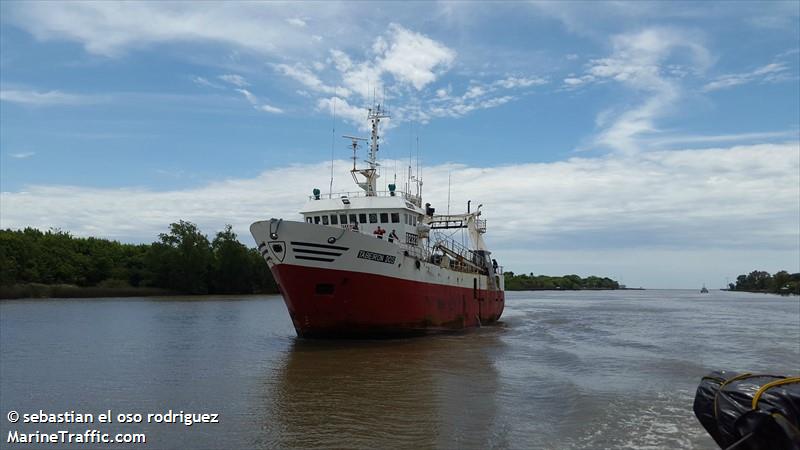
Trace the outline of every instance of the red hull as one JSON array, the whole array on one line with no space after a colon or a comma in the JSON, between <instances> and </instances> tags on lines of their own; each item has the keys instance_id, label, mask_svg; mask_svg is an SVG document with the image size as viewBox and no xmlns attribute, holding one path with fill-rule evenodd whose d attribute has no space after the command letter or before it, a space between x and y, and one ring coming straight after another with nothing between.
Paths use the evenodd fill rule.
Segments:
<instances>
[{"instance_id":1,"label":"red hull","mask_svg":"<svg viewBox=\"0 0 800 450\"><path fill-rule=\"evenodd\" d=\"M472 327L496 321L504 310L504 292L466 288L419 282L365 273L280 264L273 267L272 272L279 285L297 333L302 337L348 336L415 334Z\"/></svg>"}]
</instances>

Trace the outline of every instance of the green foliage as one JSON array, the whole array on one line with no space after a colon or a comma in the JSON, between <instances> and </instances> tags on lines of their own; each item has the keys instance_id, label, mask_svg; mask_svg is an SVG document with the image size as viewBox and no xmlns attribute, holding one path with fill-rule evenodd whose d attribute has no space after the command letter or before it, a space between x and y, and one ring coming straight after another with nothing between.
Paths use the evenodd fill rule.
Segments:
<instances>
[{"instance_id":1,"label":"green foliage","mask_svg":"<svg viewBox=\"0 0 800 450\"><path fill-rule=\"evenodd\" d=\"M256 272L266 272L262 259L257 266L252 265L248 248L239 242L231 226L227 225L224 231L218 232L211 245L213 256L213 264L211 274L211 284L214 291L220 293L252 292L255 278Z\"/></svg>"},{"instance_id":2,"label":"green foliage","mask_svg":"<svg viewBox=\"0 0 800 450\"><path fill-rule=\"evenodd\" d=\"M160 242L153 243L146 257L147 265L153 269L154 279L152 285L173 289L179 292L193 294L205 294L209 292L211 266L213 261L211 246L206 236L202 234L195 224L181 220L177 223L170 224L170 232L159 234Z\"/></svg>"},{"instance_id":3,"label":"green foliage","mask_svg":"<svg viewBox=\"0 0 800 450\"><path fill-rule=\"evenodd\" d=\"M782 270L772 275L765 271L753 271L746 275L743 274L738 276L735 284L731 283L728 287L732 290L755 292L759 292L789 294L791 293L800 294L800 273L790 274L786 271Z\"/></svg>"},{"instance_id":4,"label":"green foliage","mask_svg":"<svg viewBox=\"0 0 800 450\"><path fill-rule=\"evenodd\" d=\"M590 276L584 279L577 275L572 274L559 277L529 274L524 274L516 275L510 271L504 273L505 283L506 290L572 290L595 289L619 289L619 283L607 277L602 278L594 276Z\"/></svg>"},{"instance_id":5,"label":"green foliage","mask_svg":"<svg viewBox=\"0 0 800 450\"><path fill-rule=\"evenodd\" d=\"M229 225L210 242L194 223L181 221L169 225L169 232L160 234L158 241L148 245L127 244L98 238L78 238L60 230L42 231L30 228L22 230L0 230L0 286L33 285L77 285L85 288L124 289L147 288L154 292L154 288L188 294L221 293L277 293L277 286L261 256L255 249L250 249L240 243Z\"/></svg>"}]
</instances>

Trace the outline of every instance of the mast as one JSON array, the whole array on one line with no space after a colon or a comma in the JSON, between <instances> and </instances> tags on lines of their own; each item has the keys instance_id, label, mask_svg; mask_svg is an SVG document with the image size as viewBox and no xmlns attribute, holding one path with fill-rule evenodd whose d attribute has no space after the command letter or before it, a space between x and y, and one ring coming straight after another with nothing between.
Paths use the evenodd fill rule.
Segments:
<instances>
[{"instance_id":1,"label":"mast","mask_svg":"<svg viewBox=\"0 0 800 450\"><path fill-rule=\"evenodd\" d=\"M368 109L368 119L371 123L371 131L369 151L367 159L365 161L369 167L360 169L356 167L356 161L355 152L358 140L367 141L363 138L356 138L352 136L343 136L353 141L354 157L354 166L351 173L356 184L364 190L367 196L377 196L377 179L379 178L378 169L380 165L377 161L377 156L379 149L379 124L381 119L390 117L389 113L382 108L381 104L377 104L373 107ZM358 175L364 178L359 179Z\"/></svg>"}]
</instances>

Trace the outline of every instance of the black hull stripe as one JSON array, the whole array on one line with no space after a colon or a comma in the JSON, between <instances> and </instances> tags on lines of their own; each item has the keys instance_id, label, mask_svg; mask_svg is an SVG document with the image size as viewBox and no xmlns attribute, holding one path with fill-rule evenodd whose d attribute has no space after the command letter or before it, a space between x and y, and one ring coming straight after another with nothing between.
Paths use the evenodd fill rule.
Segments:
<instances>
[{"instance_id":1,"label":"black hull stripe","mask_svg":"<svg viewBox=\"0 0 800 450\"><path fill-rule=\"evenodd\" d=\"M309 260L327 262L333 262L334 260L335 259L325 258L313 257L307 256L295 255L295 259Z\"/></svg>"},{"instance_id":2,"label":"black hull stripe","mask_svg":"<svg viewBox=\"0 0 800 450\"><path fill-rule=\"evenodd\" d=\"M343 253L337 252L330 252L314 250L311 250L299 248L293 248L294 251L298 253L318 254L319 255L339 256Z\"/></svg>"},{"instance_id":3,"label":"black hull stripe","mask_svg":"<svg viewBox=\"0 0 800 450\"><path fill-rule=\"evenodd\" d=\"M291 241L291 245L298 245L312 247L328 249L347 251L349 248L345 247L329 245L312 243L301 242L295 241Z\"/></svg>"}]
</instances>

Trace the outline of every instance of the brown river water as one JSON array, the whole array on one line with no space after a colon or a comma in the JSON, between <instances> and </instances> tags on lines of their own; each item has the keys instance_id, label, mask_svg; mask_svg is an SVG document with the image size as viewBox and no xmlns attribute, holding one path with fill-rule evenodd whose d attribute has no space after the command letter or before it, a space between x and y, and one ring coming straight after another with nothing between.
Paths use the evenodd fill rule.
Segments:
<instances>
[{"instance_id":1,"label":"brown river water","mask_svg":"<svg viewBox=\"0 0 800 450\"><path fill-rule=\"evenodd\" d=\"M406 339L366 341L314 341L297 339L280 296L17 300L0 302L0 442L1 448L453 448L588 449L607 448L717 448L692 415L692 401L699 378L714 368L781 374L800 373L800 298L715 291L646 290L579 292L509 292L501 323L465 332ZM147 444L64 445L8 443L9 433L85 432L88 428L107 433L145 433ZM98 415L110 409L113 414L178 412L219 414L217 423L98 423ZM69 411L94 414L94 423L11 423L7 416L11 410L26 415L41 410L48 414Z\"/></svg>"}]
</instances>

